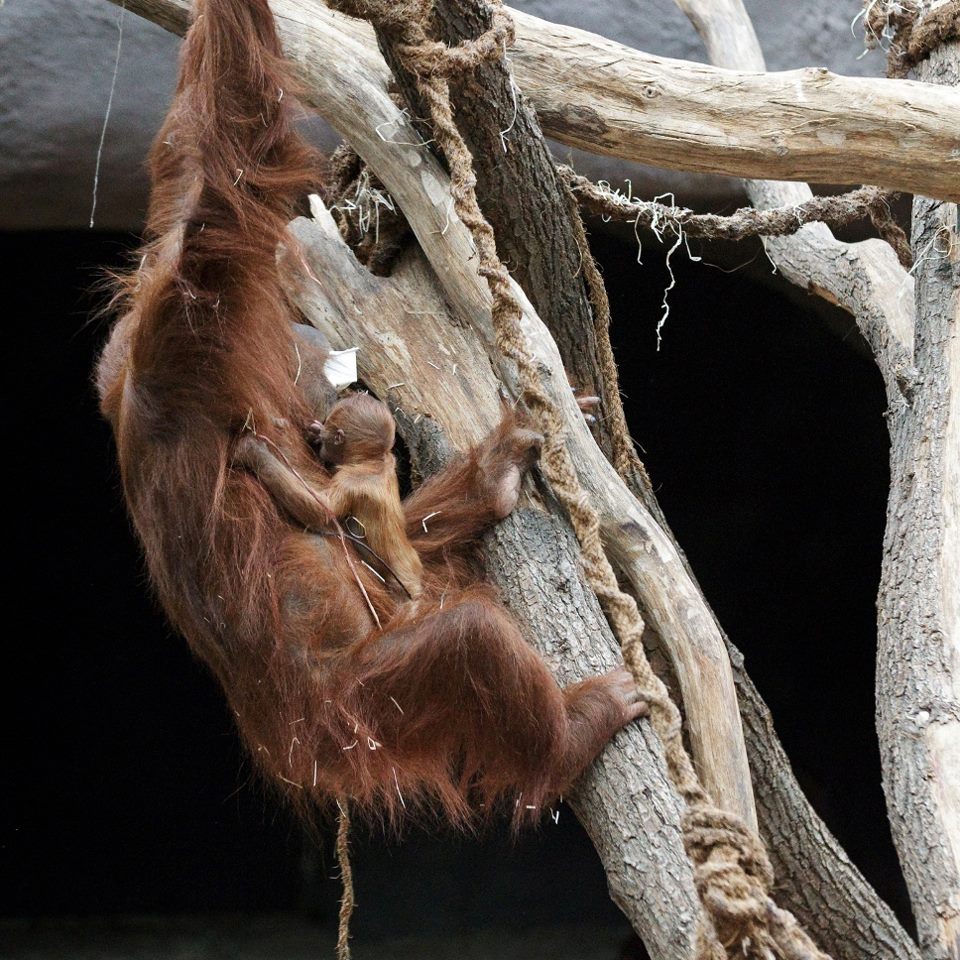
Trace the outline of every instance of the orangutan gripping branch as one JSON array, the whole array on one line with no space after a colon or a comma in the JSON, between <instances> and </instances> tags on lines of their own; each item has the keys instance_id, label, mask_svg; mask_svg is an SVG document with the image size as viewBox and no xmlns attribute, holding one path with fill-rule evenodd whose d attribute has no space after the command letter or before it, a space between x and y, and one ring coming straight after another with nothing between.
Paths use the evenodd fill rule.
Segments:
<instances>
[{"instance_id":1,"label":"orangutan gripping branch","mask_svg":"<svg viewBox=\"0 0 960 960\"><path fill-rule=\"evenodd\" d=\"M522 474L536 458L538 439L508 416L486 440L419 488L401 504L405 537L394 520L360 515L370 543L418 599L414 603L357 559L364 559L349 540L336 536L335 513L359 508L338 503L338 492L364 459L330 457L329 435L323 442L333 473L320 463L306 440L316 413L296 384L295 316L277 277L276 251L299 200L316 186L317 162L290 126L291 83L266 0L197 0L195 21L185 42L175 100L150 156L153 188L143 259L117 295L123 309L98 365L97 380L103 413L113 425L125 497L145 552L151 579L167 614L222 685L248 748L263 774L306 815L317 803L343 794L357 807L391 818L424 803L460 825L505 800L517 821L536 817L542 804L573 781L618 728L645 711L623 669L562 690L477 573L472 558L480 533L514 509ZM382 438L361 452L387 469Z\"/></svg>"}]
</instances>

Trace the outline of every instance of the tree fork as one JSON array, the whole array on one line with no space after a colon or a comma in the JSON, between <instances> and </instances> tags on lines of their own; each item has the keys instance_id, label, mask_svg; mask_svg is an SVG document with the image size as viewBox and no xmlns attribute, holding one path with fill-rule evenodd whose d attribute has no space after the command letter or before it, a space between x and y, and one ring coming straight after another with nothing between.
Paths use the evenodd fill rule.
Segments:
<instances>
[{"instance_id":1,"label":"tree fork","mask_svg":"<svg viewBox=\"0 0 960 960\"><path fill-rule=\"evenodd\" d=\"M601 415L592 431L607 459L614 459L615 445L611 435L611 423L626 425L620 396L601 374L597 359L598 324L608 319L594 316L583 260L590 252L581 249L566 192L544 136L535 109L513 78L505 61L486 61L460 81L451 80L451 98L463 123L458 124L474 158L478 200L497 237L498 252L555 338L566 368L583 394L599 396ZM491 26L488 0L436 0L434 13L440 39L449 44L474 38ZM398 56L392 38L383 30L375 30L380 49L410 110L413 125L429 145L431 137L426 110L413 77ZM622 473L630 488L665 530L668 525L644 467L637 458Z\"/></svg>"}]
</instances>

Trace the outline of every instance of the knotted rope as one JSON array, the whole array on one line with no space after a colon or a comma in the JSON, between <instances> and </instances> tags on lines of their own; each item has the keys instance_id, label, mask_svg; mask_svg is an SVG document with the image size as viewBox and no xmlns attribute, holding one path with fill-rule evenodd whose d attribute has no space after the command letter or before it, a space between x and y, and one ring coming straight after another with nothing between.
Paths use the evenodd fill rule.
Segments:
<instances>
[{"instance_id":1,"label":"knotted rope","mask_svg":"<svg viewBox=\"0 0 960 960\"><path fill-rule=\"evenodd\" d=\"M680 712L649 664L642 645L643 621L634 598L622 592L603 548L598 514L578 479L565 443L565 419L543 387L536 361L528 352L521 326L522 311L508 272L497 255L494 233L478 206L472 157L454 121L448 77L503 54L514 35L512 22L498 0L491 0L492 26L476 39L449 46L431 39L426 32L433 0L330 0L332 6L347 14L369 20L392 39L398 57L415 77L418 90L429 110L436 140L449 164L454 208L472 235L479 262L478 273L485 278L492 295L492 318L499 352L516 364L522 399L544 438L541 466L557 498L565 508L580 544L586 578L601 602L623 650L624 659L650 709L651 721L662 742L670 778L687 807L681 824L685 848L693 864L695 886L710 922L699 924L697 956L714 960L727 957L749 960L827 960L788 912L779 909L769 895L774 875L761 840L739 819L715 806L700 783L682 741Z\"/></svg>"},{"instance_id":2,"label":"knotted rope","mask_svg":"<svg viewBox=\"0 0 960 960\"><path fill-rule=\"evenodd\" d=\"M892 217L889 201L894 196L877 187L864 186L840 195L815 197L800 204L764 210L746 206L727 216L709 213L698 214L688 208L625 197L576 173L568 167L562 166L557 170L581 206L591 213L614 219L630 221L638 226L657 229L670 228L675 234L707 239L739 241L750 237L793 235L808 223L823 222L832 227L842 227L868 216L880 237L890 244L904 268L909 269L913 262L910 244L904 232Z\"/></svg>"}]
</instances>

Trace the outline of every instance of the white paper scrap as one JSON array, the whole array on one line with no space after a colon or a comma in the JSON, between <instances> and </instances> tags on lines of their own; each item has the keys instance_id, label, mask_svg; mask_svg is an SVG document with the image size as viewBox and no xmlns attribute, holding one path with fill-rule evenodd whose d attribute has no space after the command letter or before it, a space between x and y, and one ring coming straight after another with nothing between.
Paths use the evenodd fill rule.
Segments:
<instances>
[{"instance_id":1,"label":"white paper scrap","mask_svg":"<svg viewBox=\"0 0 960 960\"><path fill-rule=\"evenodd\" d=\"M354 347L343 350L330 352L324 366L324 372L327 378L333 386L338 388L350 385L358 380L357 355L359 348Z\"/></svg>"}]
</instances>

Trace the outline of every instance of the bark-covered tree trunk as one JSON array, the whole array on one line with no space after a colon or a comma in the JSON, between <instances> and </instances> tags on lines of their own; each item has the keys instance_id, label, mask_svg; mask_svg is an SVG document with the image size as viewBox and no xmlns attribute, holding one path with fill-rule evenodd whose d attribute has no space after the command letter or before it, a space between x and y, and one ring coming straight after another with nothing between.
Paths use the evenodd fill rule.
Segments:
<instances>
[{"instance_id":1,"label":"bark-covered tree trunk","mask_svg":"<svg viewBox=\"0 0 960 960\"><path fill-rule=\"evenodd\" d=\"M891 480L879 601L877 687L877 718L885 789L893 836L909 888L923 953L928 960L960 959L960 231L957 205L916 196L913 206L913 236L916 315L913 360L918 374L905 402L889 412ZM960 43L939 48L916 70L918 80L955 86L960 80Z\"/></svg>"},{"instance_id":2,"label":"bark-covered tree trunk","mask_svg":"<svg viewBox=\"0 0 960 960\"><path fill-rule=\"evenodd\" d=\"M499 254L558 343L574 384L586 393L607 399L590 358L596 355L595 335L580 253L571 230L569 209L535 113L502 61L488 61L459 77L450 78L451 96L461 132L473 156L478 200L496 235ZM485 0L437 0L433 13L438 38L451 45L478 37L492 25L491 7ZM426 109L417 91L416 80L406 68L390 33L377 30L379 45L426 140L431 138ZM608 457L612 450L608 436L598 429L598 439Z\"/></svg>"},{"instance_id":3,"label":"bark-covered tree trunk","mask_svg":"<svg viewBox=\"0 0 960 960\"><path fill-rule=\"evenodd\" d=\"M609 429L627 431L617 388L600 374L598 334L585 283L584 259L572 218L579 215L573 210L533 111L516 85L504 56L481 64L449 82L458 126L473 156L480 207L496 233L498 252L552 334L573 383L600 398L601 419L594 432L607 459L613 459L614 443ZM704 604L702 636L713 641L711 655L691 663L667 634L664 640L684 698L691 742L703 781L718 802L755 827L756 816L746 752L730 670L720 635ZM478 37L492 26L492 9L485 0L436 0L433 12L438 38L451 45ZM423 117L425 108L419 97L416 82L398 54L396 37L381 29L377 37L415 116ZM627 465L627 481L662 528L667 527L639 459ZM655 611L647 611L648 619L656 620ZM695 676L700 690L690 681Z\"/></svg>"}]
</instances>

